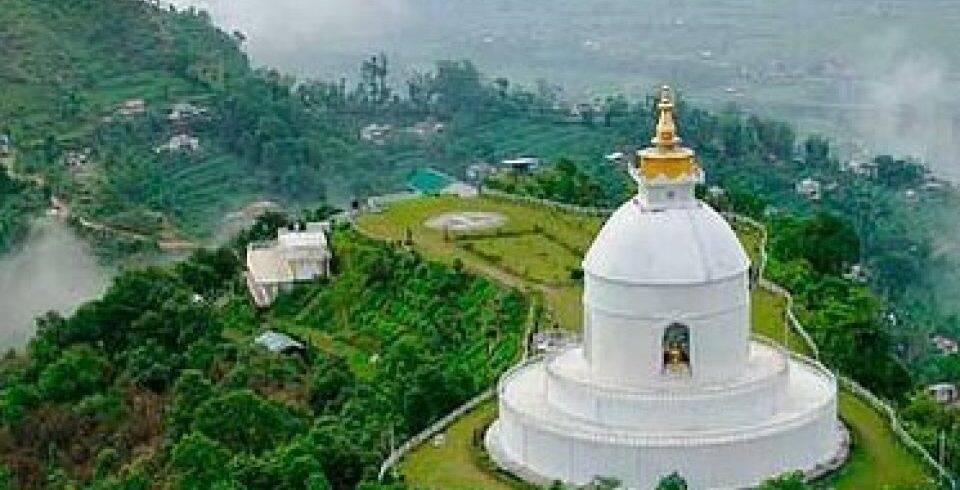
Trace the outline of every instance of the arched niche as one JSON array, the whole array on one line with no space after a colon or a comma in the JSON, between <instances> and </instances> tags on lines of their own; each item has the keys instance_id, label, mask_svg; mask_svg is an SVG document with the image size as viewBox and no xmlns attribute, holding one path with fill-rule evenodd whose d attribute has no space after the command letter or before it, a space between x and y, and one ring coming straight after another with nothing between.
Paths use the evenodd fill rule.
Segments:
<instances>
[{"instance_id":1,"label":"arched niche","mask_svg":"<svg viewBox=\"0 0 960 490\"><path fill-rule=\"evenodd\" d=\"M667 326L664 330L662 341L662 374L670 376L688 376L692 374L690 339L690 331L689 327L683 324L675 322Z\"/></svg>"}]
</instances>

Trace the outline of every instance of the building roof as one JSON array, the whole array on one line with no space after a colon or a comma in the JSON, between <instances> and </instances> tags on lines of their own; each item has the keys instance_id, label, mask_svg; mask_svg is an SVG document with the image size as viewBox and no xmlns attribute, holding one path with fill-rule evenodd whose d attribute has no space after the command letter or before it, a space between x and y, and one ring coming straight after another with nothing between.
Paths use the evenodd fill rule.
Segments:
<instances>
[{"instance_id":1,"label":"building roof","mask_svg":"<svg viewBox=\"0 0 960 490\"><path fill-rule=\"evenodd\" d=\"M289 282L292 276L292 272L278 249L265 245L261 246L252 246L248 248L247 255L247 267L251 275L254 282L261 284L271 284Z\"/></svg>"},{"instance_id":2,"label":"building roof","mask_svg":"<svg viewBox=\"0 0 960 490\"><path fill-rule=\"evenodd\" d=\"M658 211L646 210L636 199L627 202L612 215L599 233L582 263L586 273L607 279L635 284L700 284L728 278L746 271L749 267L749 260L735 233L724 219L706 204L700 203L691 207L671 208Z\"/></svg>"},{"instance_id":3,"label":"building roof","mask_svg":"<svg viewBox=\"0 0 960 490\"><path fill-rule=\"evenodd\" d=\"M278 242L282 247L301 248L310 248L327 249L327 244L325 224L319 223L308 223L306 230L298 231L282 229L278 231Z\"/></svg>"},{"instance_id":4,"label":"building roof","mask_svg":"<svg viewBox=\"0 0 960 490\"><path fill-rule=\"evenodd\" d=\"M329 223L308 223L305 230L294 230L280 229L277 233L278 238L274 241L252 243L247 246L247 268L253 281L258 284L276 284L293 282L297 276L291 265L291 261L316 260L325 260L330 258L330 251L325 233L329 227Z\"/></svg>"},{"instance_id":5,"label":"building roof","mask_svg":"<svg viewBox=\"0 0 960 490\"><path fill-rule=\"evenodd\" d=\"M425 194L438 194L456 181L453 177L431 168L421 168L413 172L408 179L408 186L415 191Z\"/></svg>"},{"instance_id":6,"label":"building roof","mask_svg":"<svg viewBox=\"0 0 960 490\"><path fill-rule=\"evenodd\" d=\"M257 337L254 342L272 352L287 352L293 350L304 350L305 346L300 342L285 334L274 331L267 331Z\"/></svg>"}]
</instances>

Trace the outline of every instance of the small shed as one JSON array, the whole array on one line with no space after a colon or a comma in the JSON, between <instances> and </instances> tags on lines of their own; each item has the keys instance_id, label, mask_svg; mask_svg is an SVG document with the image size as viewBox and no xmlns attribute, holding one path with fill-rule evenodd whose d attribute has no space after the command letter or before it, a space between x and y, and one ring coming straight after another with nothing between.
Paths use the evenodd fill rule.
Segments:
<instances>
[{"instance_id":1,"label":"small shed","mask_svg":"<svg viewBox=\"0 0 960 490\"><path fill-rule=\"evenodd\" d=\"M288 354L305 352L306 348L304 344L285 334L276 331L268 330L255 338L254 343L266 349L271 352Z\"/></svg>"},{"instance_id":2,"label":"small shed","mask_svg":"<svg viewBox=\"0 0 960 490\"><path fill-rule=\"evenodd\" d=\"M536 170L540 167L541 163L540 159L535 157L520 157L518 158L506 159L501 162L501 165L505 168L513 171L517 173L528 173Z\"/></svg>"}]
</instances>

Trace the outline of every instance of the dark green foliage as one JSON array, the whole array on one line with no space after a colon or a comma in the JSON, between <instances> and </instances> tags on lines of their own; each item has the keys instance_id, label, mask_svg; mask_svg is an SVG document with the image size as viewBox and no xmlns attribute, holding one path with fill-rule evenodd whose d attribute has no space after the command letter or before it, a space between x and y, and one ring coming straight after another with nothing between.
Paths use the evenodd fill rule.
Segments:
<instances>
[{"instance_id":1,"label":"dark green foliage","mask_svg":"<svg viewBox=\"0 0 960 490\"><path fill-rule=\"evenodd\" d=\"M763 483L759 488L761 490L812 490L812 487L806 483L802 472L796 472L794 473L786 474L769 480Z\"/></svg>"},{"instance_id":2,"label":"dark green foliage","mask_svg":"<svg viewBox=\"0 0 960 490\"><path fill-rule=\"evenodd\" d=\"M11 180L3 170L0 164L0 254L6 251L26 234L30 217L34 216L41 207L42 199L40 192L25 185Z\"/></svg>"},{"instance_id":3,"label":"dark green foliage","mask_svg":"<svg viewBox=\"0 0 960 490\"><path fill-rule=\"evenodd\" d=\"M216 483L229 478L227 469L231 459L231 452L216 441L200 433L195 432L182 437L171 452L171 469L175 472L181 488L212 488Z\"/></svg>"},{"instance_id":4,"label":"dark green foliage","mask_svg":"<svg viewBox=\"0 0 960 490\"><path fill-rule=\"evenodd\" d=\"M109 366L105 357L89 346L77 345L63 352L57 361L45 367L40 373L37 384L41 397L45 400L64 402L75 401L103 389L107 383L106 372Z\"/></svg>"},{"instance_id":5,"label":"dark green foliage","mask_svg":"<svg viewBox=\"0 0 960 490\"><path fill-rule=\"evenodd\" d=\"M287 440L295 433L302 431L303 423L298 415L282 405L263 399L248 389L229 392L221 396L208 399L198 406L194 414L192 429L222 444L231 451L247 451L258 454Z\"/></svg>"},{"instance_id":6,"label":"dark green foliage","mask_svg":"<svg viewBox=\"0 0 960 490\"><path fill-rule=\"evenodd\" d=\"M787 217L776 220L772 226L773 231L770 242L771 251L780 259L786 261L797 259L806 260L816 272L838 276L848 267L859 260L859 239L851 223L837 215L821 212L807 219L799 219Z\"/></svg>"},{"instance_id":7,"label":"dark green foliage","mask_svg":"<svg viewBox=\"0 0 960 490\"><path fill-rule=\"evenodd\" d=\"M656 488L656 490L686 490L688 487L686 481L677 473L675 472L660 479Z\"/></svg>"},{"instance_id":8,"label":"dark green foliage","mask_svg":"<svg viewBox=\"0 0 960 490\"><path fill-rule=\"evenodd\" d=\"M571 160L567 158L561 158L552 169L536 173L531 176L523 176L503 174L492 179L487 182L490 187L515 194L532 195L539 198L587 206L593 206L604 201L606 194L599 184Z\"/></svg>"}]
</instances>

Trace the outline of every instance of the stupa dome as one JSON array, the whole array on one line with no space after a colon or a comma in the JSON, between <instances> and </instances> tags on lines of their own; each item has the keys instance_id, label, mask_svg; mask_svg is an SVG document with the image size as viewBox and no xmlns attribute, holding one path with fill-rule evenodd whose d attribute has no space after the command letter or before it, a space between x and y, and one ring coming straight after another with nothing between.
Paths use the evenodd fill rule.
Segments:
<instances>
[{"instance_id":1,"label":"stupa dome","mask_svg":"<svg viewBox=\"0 0 960 490\"><path fill-rule=\"evenodd\" d=\"M610 218L596 237L583 262L584 271L588 274L612 281L649 285L666 284L695 284L719 281L744 273L749 267L749 260L738 239L726 220L707 205L699 202L691 206L665 209L657 212L645 212L639 199L633 199L622 205Z\"/></svg>"}]
</instances>

